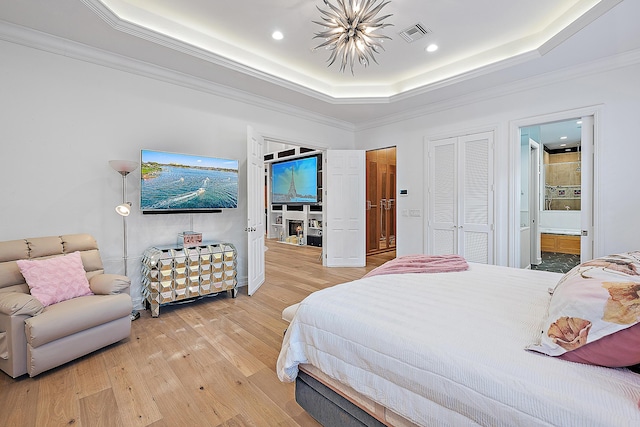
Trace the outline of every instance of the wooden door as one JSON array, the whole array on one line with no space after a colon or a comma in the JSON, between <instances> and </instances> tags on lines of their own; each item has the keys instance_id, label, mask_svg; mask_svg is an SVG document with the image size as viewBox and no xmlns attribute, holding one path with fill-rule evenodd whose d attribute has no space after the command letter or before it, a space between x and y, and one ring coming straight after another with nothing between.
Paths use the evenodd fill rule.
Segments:
<instances>
[{"instance_id":1,"label":"wooden door","mask_svg":"<svg viewBox=\"0 0 640 427\"><path fill-rule=\"evenodd\" d=\"M377 253L395 249L396 245L396 147L385 148L366 152L367 170L367 205L366 209L367 229L367 254Z\"/></svg>"}]
</instances>

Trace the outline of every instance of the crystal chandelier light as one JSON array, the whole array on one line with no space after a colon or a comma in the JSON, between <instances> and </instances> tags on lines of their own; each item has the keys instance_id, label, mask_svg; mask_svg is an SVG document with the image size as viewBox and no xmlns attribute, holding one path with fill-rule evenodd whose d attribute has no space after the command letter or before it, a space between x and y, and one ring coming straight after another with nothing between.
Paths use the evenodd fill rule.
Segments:
<instances>
[{"instance_id":1,"label":"crystal chandelier light","mask_svg":"<svg viewBox=\"0 0 640 427\"><path fill-rule=\"evenodd\" d=\"M348 64L353 75L353 65L357 62L366 67L371 60L378 63L373 55L383 50L382 41L391 38L375 32L391 25L382 22L392 14L379 17L375 17L390 1L376 0L337 0L337 5L333 5L329 0L322 0L329 9L323 10L317 7L322 14L322 22L312 21L322 26L324 30L315 34L315 38L321 38L326 41L315 48L318 49L324 47L332 51L328 60L330 66L337 60L341 60L340 71L344 72Z\"/></svg>"}]
</instances>

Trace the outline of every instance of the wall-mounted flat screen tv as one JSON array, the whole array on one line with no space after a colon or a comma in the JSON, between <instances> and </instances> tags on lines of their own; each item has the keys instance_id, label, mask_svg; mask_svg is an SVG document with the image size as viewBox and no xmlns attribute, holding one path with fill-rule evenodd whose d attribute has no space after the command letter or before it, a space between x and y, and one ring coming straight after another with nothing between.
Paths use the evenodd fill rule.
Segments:
<instances>
[{"instance_id":1,"label":"wall-mounted flat screen tv","mask_svg":"<svg viewBox=\"0 0 640 427\"><path fill-rule=\"evenodd\" d=\"M318 156L313 156L271 163L271 204L316 204L320 203L318 180Z\"/></svg>"},{"instance_id":2,"label":"wall-mounted flat screen tv","mask_svg":"<svg viewBox=\"0 0 640 427\"><path fill-rule=\"evenodd\" d=\"M140 207L143 213L211 212L226 208L238 208L238 160L147 150L141 150L141 176Z\"/></svg>"}]
</instances>

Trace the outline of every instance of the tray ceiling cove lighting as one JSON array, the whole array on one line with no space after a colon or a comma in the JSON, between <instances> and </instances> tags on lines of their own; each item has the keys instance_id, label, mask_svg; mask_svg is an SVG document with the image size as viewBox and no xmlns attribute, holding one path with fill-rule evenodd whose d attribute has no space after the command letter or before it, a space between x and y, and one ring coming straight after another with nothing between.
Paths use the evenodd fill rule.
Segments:
<instances>
[{"instance_id":1,"label":"tray ceiling cove lighting","mask_svg":"<svg viewBox=\"0 0 640 427\"><path fill-rule=\"evenodd\" d=\"M365 67L369 65L370 59L377 63L374 55L385 49L382 45L383 40L392 38L376 32L392 24L383 23L391 14L379 17L375 16L390 2L381 0L337 0L337 5L333 5L329 0L322 0L329 9L323 10L317 7L322 15L322 22L312 21L323 27L323 31L316 33L314 38L320 38L326 41L315 48L316 49L324 47L332 51L328 60L330 66L337 60L341 62L340 69L343 73L348 64L353 75L354 64L358 62Z\"/></svg>"}]
</instances>

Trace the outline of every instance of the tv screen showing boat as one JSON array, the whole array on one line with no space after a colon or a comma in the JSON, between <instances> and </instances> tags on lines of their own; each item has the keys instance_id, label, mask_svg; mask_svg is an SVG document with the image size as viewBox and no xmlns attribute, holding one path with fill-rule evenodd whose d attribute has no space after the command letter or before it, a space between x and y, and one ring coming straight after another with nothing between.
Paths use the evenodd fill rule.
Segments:
<instances>
[{"instance_id":1,"label":"tv screen showing boat","mask_svg":"<svg viewBox=\"0 0 640 427\"><path fill-rule=\"evenodd\" d=\"M318 191L318 156L307 157L294 159L281 162L274 162L271 166L271 204L316 204L320 202Z\"/></svg>"},{"instance_id":2,"label":"tv screen showing boat","mask_svg":"<svg viewBox=\"0 0 640 427\"><path fill-rule=\"evenodd\" d=\"M226 208L238 208L238 160L147 150L141 150L141 176L140 207L143 213L211 212Z\"/></svg>"}]
</instances>

